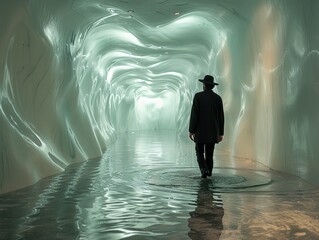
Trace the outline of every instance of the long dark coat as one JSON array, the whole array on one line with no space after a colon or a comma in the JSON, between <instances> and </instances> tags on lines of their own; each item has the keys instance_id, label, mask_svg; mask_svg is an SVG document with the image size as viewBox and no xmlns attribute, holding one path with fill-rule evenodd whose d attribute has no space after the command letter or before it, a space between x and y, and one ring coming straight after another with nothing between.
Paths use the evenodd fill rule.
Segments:
<instances>
[{"instance_id":1,"label":"long dark coat","mask_svg":"<svg viewBox=\"0 0 319 240\"><path fill-rule=\"evenodd\" d=\"M189 132L191 133L195 133L195 142L200 143L218 143L218 136L224 136L224 118L223 103L221 97L209 89L204 90L204 91L196 93L194 97L193 102L190 119Z\"/></svg>"}]
</instances>

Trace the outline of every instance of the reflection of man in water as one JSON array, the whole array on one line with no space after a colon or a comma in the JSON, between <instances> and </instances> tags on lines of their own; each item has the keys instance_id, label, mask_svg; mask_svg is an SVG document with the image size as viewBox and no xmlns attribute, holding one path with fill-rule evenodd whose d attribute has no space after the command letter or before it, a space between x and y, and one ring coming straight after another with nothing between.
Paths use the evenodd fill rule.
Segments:
<instances>
[{"instance_id":1,"label":"reflection of man in water","mask_svg":"<svg viewBox=\"0 0 319 240\"><path fill-rule=\"evenodd\" d=\"M209 181L203 179L198 190L198 194L197 198L195 211L189 213L191 217L188 220L190 230L188 234L189 237L194 240L203 240L207 239L211 240L215 240L220 238L223 228L222 219L224 215L224 210L222 206L222 200L218 198L218 196L209 190ZM214 197L216 198L214 201Z\"/></svg>"},{"instance_id":2,"label":"reflection of man in water","mask_svg":"<svg viewBox=\"0 0 319 240\"><path fill-rule=\"evenodd\" d=\"M198 80L203 82L203 91L195 94L192 107L190 119L189 132L189 137L196 143L195 147L198 164L203 178L205 178L212 175L213 165L213 155L214 151L215 143L222 141L224 133L224 116L223 105L221 97L217 94L211 90L218 84L214 82L214 76L206 75L203 79Z\"/></svg>"}]
</instances>

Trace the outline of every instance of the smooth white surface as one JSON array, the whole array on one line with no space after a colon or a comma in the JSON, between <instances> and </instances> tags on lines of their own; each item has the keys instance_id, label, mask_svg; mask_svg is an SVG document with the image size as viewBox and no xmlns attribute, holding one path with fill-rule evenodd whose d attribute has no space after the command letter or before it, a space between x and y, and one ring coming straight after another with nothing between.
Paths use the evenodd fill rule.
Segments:
<instances>
[{"instance_id":1,"label":"smooth white surface","mask_svg":"<svg viewBox=\"0 0 319 240\"><path fill-rule=\"evenodd\" d=\"M315 184L319 184L317 174L319 170L318 129L319 112L316 106L319 97L318 68L318 17L316 13L319 4L315 1L230 1L223 3L216 1L153 1L146 3L142 1L127 2L98 0L94 1L18 1L6 0L1 2L0 17L0 192L6 192L32 184L41 178L62 171L69 164L101 156L109 144L115 141L117 133L157 129L174 129L186 138L191 103L194 93L202 89L197 79L212 73L220 84L216 90L224 99L226 122L225 141L217 147L226 150L237 156L255 160L275 169L294 174Z\"/></svg>"}]
</instances>

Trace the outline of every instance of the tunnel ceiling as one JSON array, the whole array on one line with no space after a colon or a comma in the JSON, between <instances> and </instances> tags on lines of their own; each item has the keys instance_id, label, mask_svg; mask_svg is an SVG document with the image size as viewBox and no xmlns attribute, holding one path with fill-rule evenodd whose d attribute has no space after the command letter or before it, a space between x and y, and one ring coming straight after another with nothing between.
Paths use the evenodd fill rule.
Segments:
<instances>
[{"instance_id":1,"label":"tunnel ceiling","mask_svg":"<svg viewBox=\"0 0 319 240\"><path fill-rule=\"evenodd\" d=\"M215 1L202 1L194 3L190 1L153 1L149 2L137 1L132 2L120 1L72 1L62 2L58 4L49 2L43 5L39 17L43 23L44 33L54 47L70 52L71 63L80 92L80 104L95 111L103 105L108 119L114 129L121 132L129 130L163 128L184 130L188 121L186 117L194 90L200 89L197 79L207 74L212 74L219 79L227 78L229 73L230 58L225 60L226 44L228 36L233 33L235 22L237 27L241 24L247 25L247 16L242 15L239 4ZM34 1L33 9L39 8L38 1Z\"/></svg>"}]
</instances>

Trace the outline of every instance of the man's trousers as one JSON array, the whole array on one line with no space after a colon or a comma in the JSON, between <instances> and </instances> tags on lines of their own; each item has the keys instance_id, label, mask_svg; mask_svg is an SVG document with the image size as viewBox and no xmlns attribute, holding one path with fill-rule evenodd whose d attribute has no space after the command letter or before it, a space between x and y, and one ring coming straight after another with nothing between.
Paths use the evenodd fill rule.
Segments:
<instances>
[{"instance_id":1,"label":"man's trousers","mask_svg":"<svg viewBox=\"0 0 319 240\"><path fill-rule=\"evenodd\" d=\"M205 173L209 176L211 176L213 168L213 158L215 143L196 143L195 148L197 159L198 164L202 174Z\"/></svg>"}]
</instances>

